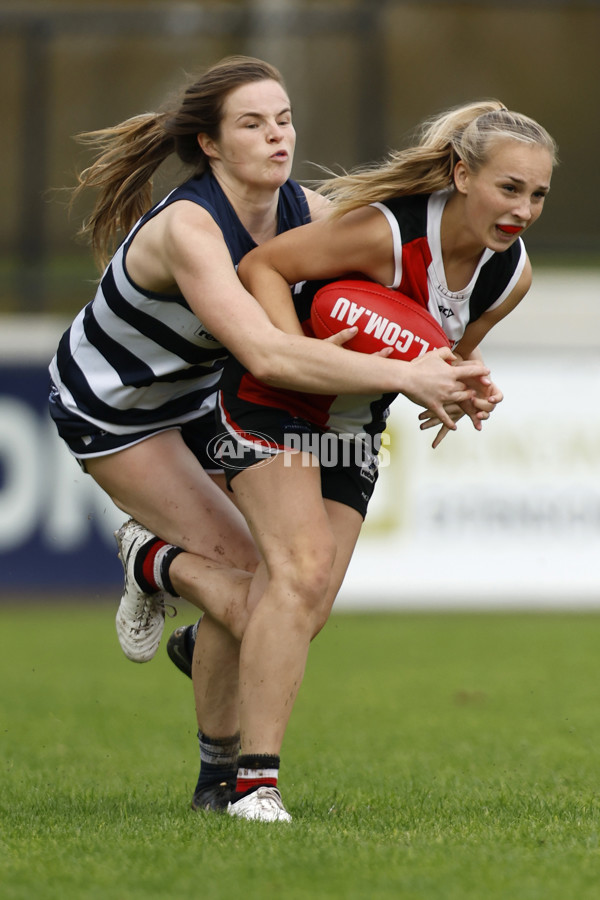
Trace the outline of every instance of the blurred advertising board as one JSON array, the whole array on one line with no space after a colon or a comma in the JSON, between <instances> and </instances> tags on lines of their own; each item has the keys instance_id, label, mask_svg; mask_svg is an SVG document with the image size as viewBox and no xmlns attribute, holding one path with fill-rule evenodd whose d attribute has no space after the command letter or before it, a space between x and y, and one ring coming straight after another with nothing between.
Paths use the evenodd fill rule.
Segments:
<instances>
[{"instance_id":1,"label":"blurred advertising board","mask_svg":"<svg viewBox=\"0 0 600 900\"><path fill-rule=\"evenodd\" d=\"M53 593L72 590L93 590L117 586L123 578L112 532L124 519L123 515L83 472L58 437L47 410L49 379L47 367L63 329L62 324L52 320L30 327L24 319L4 323L0 373L0 566L3 592L43 590Z\"/></svg>"}]
</instances>

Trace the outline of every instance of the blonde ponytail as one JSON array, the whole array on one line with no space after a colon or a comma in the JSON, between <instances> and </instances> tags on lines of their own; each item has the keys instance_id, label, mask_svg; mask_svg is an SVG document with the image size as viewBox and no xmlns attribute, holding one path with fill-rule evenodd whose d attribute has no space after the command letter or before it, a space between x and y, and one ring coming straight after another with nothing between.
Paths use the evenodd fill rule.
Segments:
<instances>
[{"instance_id":1,"label":"blonde ponytail","mask_svg":"<svg viewBox=\"0 0 600 900\"><path fill-rule=\"evenodd\" d=\"M461 158L474 173L486 162L491 141L500 137L540 144L548 149L555 163L557 151L556 144L545 129L533 120L518 113L510 112L499 100L475 102L454 108L424 122L420 129L417 144L404 150L392 151L382 163L360 167L348 173L330 178L321 184L319 191L333 200L332 216L340 216L351 210L396 196L429 193L452 186L455 165Z\"/></svg>"}]
</instances>

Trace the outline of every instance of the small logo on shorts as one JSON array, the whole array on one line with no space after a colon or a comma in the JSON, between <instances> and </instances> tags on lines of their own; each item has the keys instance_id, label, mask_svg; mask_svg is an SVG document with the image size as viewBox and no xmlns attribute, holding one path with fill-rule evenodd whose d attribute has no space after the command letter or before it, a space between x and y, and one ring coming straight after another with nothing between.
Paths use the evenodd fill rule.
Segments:
<instances>
[{"instance_id":1,"label":"small logo on shorts","mask_svg":"<svg viewBox=\"0 0 600 900\"><path fill-rule=\"evenodd\" d=\"M258 432L249 431L236 435L226 432L218 434L207 444L206 451L209 458L216 466L225 469L241 471L258 462L274 459L282 449L268 436Z\"/></svg>"},{"instance_id":2,"label":"small logo on shorts","mask_svg":"<svg viewBox=\"0 0 600 900\"><path fill-rule=\"evenodd\" d=\"M360 473L361 477L367 480L371 483L375 483L377 479L380 462L378 456L370 456L364 460L360 466Z\"/></svg>"}]
</instances>

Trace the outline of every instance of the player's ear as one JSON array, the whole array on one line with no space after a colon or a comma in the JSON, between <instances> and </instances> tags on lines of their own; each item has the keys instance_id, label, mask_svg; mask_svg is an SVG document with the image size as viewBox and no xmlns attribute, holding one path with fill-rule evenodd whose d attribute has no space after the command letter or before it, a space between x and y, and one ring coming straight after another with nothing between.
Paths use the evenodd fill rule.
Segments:
<instances>
[{"instance_id":1,"label":"player's ear","mask_svg":"<svg viewBox=\"0 0 600 900\"><path fill-rule=\"evenodd\" d=\"M469 171L463 160L458 160L454 168L453 177L455 186L458 191L463 194L467 193L469 176Z\"/></svg>"},{"instance_id":2,"label":"player's ear","mask_svg":"<svg viewBox=\"0 0 600 900\"><path fill-rule=\"evenodd\" d=\"M200 132L197 136L197 140L201 150L208 158L214 158L218 156L215 141L206 134Z\"/></svg>"}]
</instances>

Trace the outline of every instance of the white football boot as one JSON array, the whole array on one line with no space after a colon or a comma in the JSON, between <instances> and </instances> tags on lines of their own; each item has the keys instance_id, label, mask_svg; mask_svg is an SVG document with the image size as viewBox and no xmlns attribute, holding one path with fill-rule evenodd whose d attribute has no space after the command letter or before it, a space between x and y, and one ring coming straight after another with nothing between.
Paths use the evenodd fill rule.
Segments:
<instances>
[{"instance_id":1,"label":"white football boot","mask_svg":"<svg viewBox=\"0 0 600 900\"><path fill-rule=\"evenodd\" d=\"M165 593L161 591L151 594L145 593L136 582L134 575L134 563L136 555L140 548L150 540L155 539L155 535L131 518L114 533L118 545L120 558L124 569L124 590L116 616L116 628L119 642L124 653L131 661L142 663L151 660L157 651L163 632L165 617Z\"/></svg>"},{"instance_id":2,"label":"white football boot","mask_svg":"<svg viewBox=\"0 0 600 900\"><path fill-rule=\"evenodd\" d=\"M292 818L283 805L281 795L278 789L270 786L262 786L234 803L229 803L227 810L229 815L249 820L254 820L268 822L278 821L283 822L291 822Z\"/></svg>"}]
</instances>

